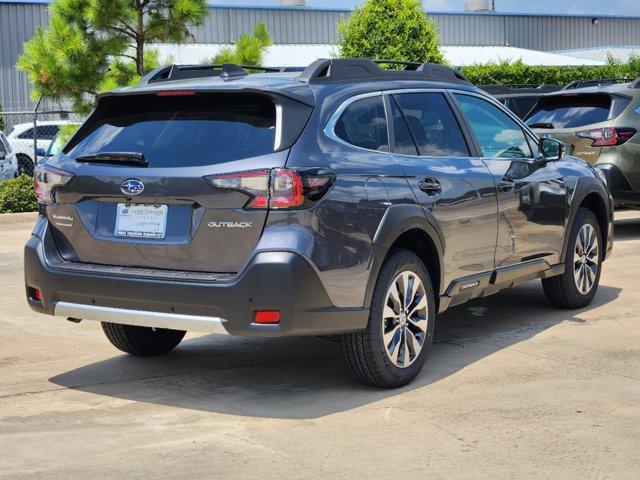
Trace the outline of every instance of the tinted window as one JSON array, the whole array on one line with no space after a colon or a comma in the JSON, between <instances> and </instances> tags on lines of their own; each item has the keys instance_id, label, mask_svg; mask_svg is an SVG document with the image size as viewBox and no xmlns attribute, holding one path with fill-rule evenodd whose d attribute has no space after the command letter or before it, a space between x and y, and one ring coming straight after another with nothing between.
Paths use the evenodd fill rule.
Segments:
<instances>
[{"instance_id":1,"label":"tinted window","mask_svg":"<svg viewBox=\"0 0 640 480\"><path fill-rule=\"evenodd\" d=\"M395 100L391 97L391 107L393 126L394 139L393 148L393 152L405 155L417 155L419 154L411 133L408 128L405 120Z\"/></svg>"},{"instance_id":2,"label":"tinted window","mask_svg":"<svg viewBox=\"0 0 640 480\"><path fill-rule=\"evenodd\" d=\"M521 127L510 117L494 105L480 98L467 95L455 94L480 144L483 156L490 158L531 158L532 154L529 144Z\"/></svg>"},{"instance_id":3,"label":"tinted window","mask_svg":"<svg viewBox=\"0 0 640 480\"><path fill-rule=\"evenodd\" d=\"M420 156L469 156L469 152L463 135L451 109L441 93L409 93L394 96L405 118L418 149Z\"/></svg>"},{"instance_id":4,"label":"tinted window","mask_svg":"<svg viewBox=\"0 0 640 480\"><path fill-rule=\"evenodd\" d=\"M37 138L45 140L52 140L57 134L59 130L59 126L55 125L37 125Z\"/></svg>"},{"instance_id":5,"label":"tinted window","mask_svg":"<svg viewBox=\"0 0 640 480\"><path fill-rule=\"evenodd\" d=\"M10 153L11 153L11 149L8 140L5 135L1 132L0 133L0 151L4 152L5 154Z\"/></svg>"},{"instance_id":6,"label":"tinted window","mask_svg":"<svg viewBox=\"0 0 640 480\"><path fill-rule=\"evenodd\" d=\"M20 139L33 139L33 128L30 128L17 136Z\"/></svg>"},{"instance_id":7,"label":"tinted window","mask_svg":"<svg viewBox=\"0 0 640 480\"><path fill-rule=\"evenodd\" d=\"M527 124L535 127L535 124L549 124L554 128L565 128L578 127L603 122L609 119L612 101L611 97L606 94L567 94L548 97L542 97L527 119Z\"/></svg>"},{"instance_id":8,"label":"tinted window","mask_svg":"<svg viewBox=\"0 0 640 480\"><path fill-rule=\"evenodd\" d=\"M102 152L142 152L152 167L205 166L267 154L274 152L275 132L275 105L270 99L262 95L242 94L201 94L196 96L162 97L145 95L121 98L113 97L104 102L81 130L80 139L76 138L63 150L72 158Z\"/></svg>"},{"instance_id":9,"label":"tinted window","mask_svg":"<svg viewBox=\"0 0 640 480\"><path fill-rule=\"evenodd\" d=\"M515 97L509 100L508 108L521 118L525 118L527 114L531 111L538 101L538 97Z\"/></svg>"},{"instance_id":10,"label":"tinted window","mask_svg":"<svg viewBox=\"0 0 640 480\"><path fill-rule=\"evenodd\" d=\"M0 137L0 156L2 156L6 155L7 151L5 147L5 145L3 141L2 137Z\"/></svg>"},{"instance_id":11,"label":"tinted window","mask_svg":"<svg viewBox=\"0 0 640 480\"><path fill-rule=\"evenodd\" d=\"M340 138L353 145L371 150L388 151L388 139L386 119L381 95L358 100L350 104L343 112L335 126L335 134Z\"/></svg>"}]
</instances>

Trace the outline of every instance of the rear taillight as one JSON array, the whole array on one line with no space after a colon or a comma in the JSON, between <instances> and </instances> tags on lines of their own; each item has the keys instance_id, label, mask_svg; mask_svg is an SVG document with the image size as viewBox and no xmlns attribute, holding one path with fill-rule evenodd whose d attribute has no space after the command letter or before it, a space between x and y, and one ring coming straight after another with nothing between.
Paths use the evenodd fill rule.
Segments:
<instances>
[{"instance_id":1,"label":"rear taillight","mask_svg":"<svg viewBox=\"0 0 640 480\"><path fill-rule=\"evenodd\" d=\"M243 208L248 209L291 209L308 207L324 195L335 179L335 175L327 170L321 169L295 170L283 168L275 168L206 176L204 179L218 189L239 191L251 197Z\"/></svg>"},{"instance_id":2,"label":"rear taillight","mask_svg":"<svg viewBox=\"0 0 640 480\"><path fill-rule=\"evenodd\" d=\"M634 136L637 132L635 128L606 127L604 128L593 129L576 132L576 136L583 138L588 138L594 140L592 146L615 146L623 144Z\"/></svg>"},{"instance_id":3,"label":"rear taillight","mask_svg":"<svg viewBox=\"0 0 640 480\"><path fill-rule=\"evenodd\" d=\"M34 170L34 186L35 194L39 202L47 204L55 203L55 195L54 190L58 187L65 185L73 178L74 174L46 165L37 165Z\"/></svg>"}]
</instances>

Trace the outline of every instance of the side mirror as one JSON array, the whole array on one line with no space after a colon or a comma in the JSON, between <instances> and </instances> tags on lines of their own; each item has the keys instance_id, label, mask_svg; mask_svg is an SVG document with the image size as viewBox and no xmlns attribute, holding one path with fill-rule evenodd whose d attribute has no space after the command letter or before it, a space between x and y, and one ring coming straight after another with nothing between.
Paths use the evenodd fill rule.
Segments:
<instances>
[{"instance_id":1,"label":"side mirror","mask_svg":"<svg viewBox=\"0 0 640 480\"><path fill-rule=\"evenodd\" d=\"M46 156L46 149L42 147L38 147L36 151L37 155L42 157Z\"/></svg>"},{"instance_id":2,"label":"side mirror","mask_svg":"<svg viewBox=\"0 0 640 480\"><path fill-rule=\"evenodd\" d=\"M539 149L541 156L544 161L555 161L560 160L564 157L566 148L564 143L552 138L548 137L542 137L539 141Z\"/></svg>"}]
</instances>

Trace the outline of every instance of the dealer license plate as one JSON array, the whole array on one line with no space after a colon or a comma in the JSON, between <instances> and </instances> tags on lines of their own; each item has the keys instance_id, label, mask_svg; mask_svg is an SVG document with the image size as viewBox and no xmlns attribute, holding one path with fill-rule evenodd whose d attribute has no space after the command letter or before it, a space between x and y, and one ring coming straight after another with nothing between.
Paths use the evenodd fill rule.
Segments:
<instances>
[{"instance_id":1,"label":"dealer license plate","mask_svg":"<svg viewBox=\"0 0 640 480\"><path fill-rule=\"evenodd\" d=\"M115 231L115 236L139 238L149 238L160 239L165 237L167 214L168 209L167 205L151 204L140 204L118 203L117 208Z\"/></svg>"}]
</instances>

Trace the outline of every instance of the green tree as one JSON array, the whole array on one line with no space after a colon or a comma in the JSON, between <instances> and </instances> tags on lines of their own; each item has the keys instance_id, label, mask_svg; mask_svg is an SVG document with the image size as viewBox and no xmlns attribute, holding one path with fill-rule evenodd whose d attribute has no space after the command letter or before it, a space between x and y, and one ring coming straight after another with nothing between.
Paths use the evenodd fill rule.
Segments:
<instances>
[{"instance_id":1,"label":"green tree","mask_svg":"<svg viewBox=\"0 0 640 480\"><path fill-rule=\"evenodd\" d=\"M425 13L420 0L367 0L361 8L356 8L348 18L342 20L338 26L338 31L340 38L338 45L338 54L342 57L355 57L375 59L443 63L443 58L439 50L439 34L436 22Z\"/></svg>"},{"instance_id":2,"label":"green tree","mask_svg":"<svg viewBox=\"0 0 640 480\"><path fill-rule=\"evenodd\" d=\"M201 25L208 12L206 0L54 0L50 7L49 28L39 29L31 40L25 43L24 50L18 61L18 68L26 72L34 87L35 97L44 96L56 100L69 97L77 107L86 106L88 97L100 91L106 78L107 85L112 85L115 80L120 85L127 85L148 71L154 64L145 58L145 46L153 41L184 42L189 36L188 25Z\"/></svg>"},{"instance_id":3,"label":"green tree","mask_svg":"<svg viewBox=\"0 0 640 480\"><path fill-rule=\"evenodd\" d=\"M234 63L240 65L247 65L256 66L261 65L264 53L267 47L272 46L272 39L264 22L260 22L254 29L252 34L244 34L239 36L234 46L224 46L210 62L211 64Z\"/></svg>"}]
</instances>

